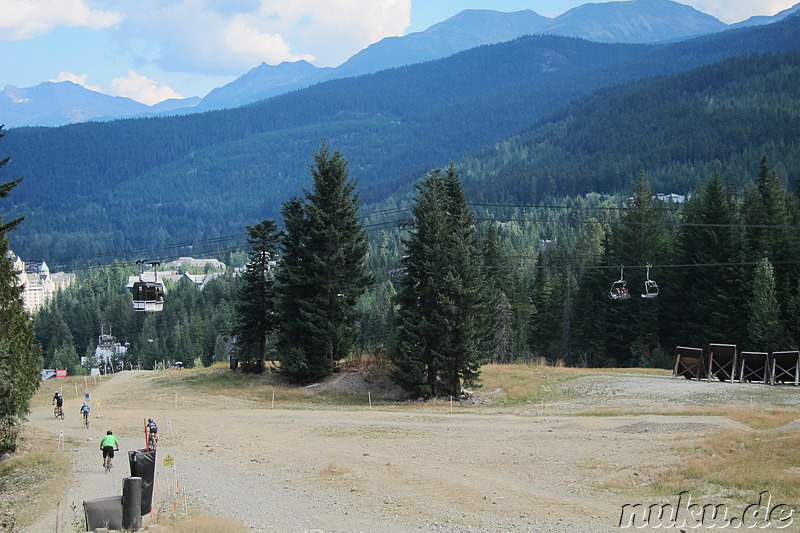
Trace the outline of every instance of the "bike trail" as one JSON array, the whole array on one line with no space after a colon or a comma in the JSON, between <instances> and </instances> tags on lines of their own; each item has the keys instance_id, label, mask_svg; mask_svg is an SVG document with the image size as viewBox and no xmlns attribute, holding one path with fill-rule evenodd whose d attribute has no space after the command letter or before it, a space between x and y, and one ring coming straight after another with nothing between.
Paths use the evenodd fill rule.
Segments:
<instances>
[{"instance_id":1,"label":"bike trail","mask_svg":"<svg viewBox=\"0 0 800 533\"><path fill-rule=\"evenodd\" d=\"M83 501L122 494L123 478L130 476L127 450L142 449L141 437L130 432L131 416L115 402L106 402L124 391L127 383L143 371L125 371L105 378L101 384L93 388L89 429L84 428L83 418L79 411L80 399L72 411L68 407L77 402L66 397L65 408L66 417L62 420L54 418L52 406L34 408L28 418L28 424L35 426L51 435L52 449L61 459L72 463L72 473L65 492L49 507L41 509L41 517L33 526L20 530L26 533L39 533L43 531L69 531L73 520L73 513L83 518ZM107 475L104 471L99 443L110 428L118 438L120 451L115 454L113 469ZM96 407L97 398L101 403L101 408Z\"/></svg>"}]
</instances>

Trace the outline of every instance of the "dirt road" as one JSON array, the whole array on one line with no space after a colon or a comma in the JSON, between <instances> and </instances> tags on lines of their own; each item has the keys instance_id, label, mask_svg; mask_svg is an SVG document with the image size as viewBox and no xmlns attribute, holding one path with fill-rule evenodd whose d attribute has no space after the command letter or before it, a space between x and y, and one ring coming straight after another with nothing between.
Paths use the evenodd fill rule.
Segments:
<instances>
[{"instance_id":1,"label":"dirt road","mask_svg":"<svg viewBox=\"0 0 800 533\"><path fill-rule=\"evenodd\" d=\"M121 494L123 477L128 475L125 455L111 475L102 473L99 440L108 428L115 430L123 451L143 448L142 420L153 416L161 426L154 505L162 514L184 504L174 489L175 477L186 496L187 508L236 519L255 532L501 532L619 532L620 512L638 486L648 484L656 473L675 464L677 447L716 429L743 426L724 417L637 414L669 401L673 408L699 403L768 401L797 407L800 401L797 389L747 385L696 383L666 378L584 378L563 386L577 389L579 399L519 409L472 410L422 407L412 403L382 408L287 409L276 403L193 395L184 388L173 391L152 388L153 372L123 372L94 390L91 402L101 401L102 418L93 418L88 433L79 426L78 405L68 407L67 421L54 421L51 406L35 408L29 423L54 434L62 430L69 445L63 459L75 461L74 481L62 500L62 510L90 498ZM58 511L49 508L30 532L54 531ZM573 416L588 407L620 411L621 416ZM174 458L174 467L164 467L164 457ZM159 517L145 517L145 525ZM622 486L627 493L609 488Z\"/></svg>"}]
</instances>

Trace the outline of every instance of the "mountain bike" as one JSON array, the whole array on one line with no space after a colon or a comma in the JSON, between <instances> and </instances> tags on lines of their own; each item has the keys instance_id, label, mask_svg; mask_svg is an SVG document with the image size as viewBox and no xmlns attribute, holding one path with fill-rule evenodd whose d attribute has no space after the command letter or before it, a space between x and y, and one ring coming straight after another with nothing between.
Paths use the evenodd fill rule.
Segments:
<instances>
[{"instance_id":1,"label":"mountain bike","mask_svg":"<svg viewBox=\"0 0 800 533\"><path fill-rule=\"evenodd\" d=\"M62 407L57 405L54 409L54 414L55 418L59 418L63 420L64 418L64 412Z\"/></svg>"},{"instance_id":2,"label":"mountain bike","mask_svg":"<svg viewBox=\"0 0 800 533\"><path fill-rule=\"evenodd\" d=\"M156 449L158 441L158 435L155 433L150 433L148 439L148 449L151 451Z\"/></svg>"},{"instance_id":3,"label":"mountain bike","mask_svg":"<svg viewBox=\"0 0 800 533\"><path fill-rule=\"evenodd\" d=\"M85 412L84 411L83 416L84 427L87 429L89 428L89 421L88 412Z\"/></svg>"},{"instance_id":4,"label":"mountain bike","mask_svg":"<svg viewBox=\"0 0 800 533\"><path fill-rule=\"evenodd\" d=\"M105 473L109 473L113 467L112 462L113 462L111 457L109 456L105 456L103 462L104 469Z\"/></svg>"}]
</instances>

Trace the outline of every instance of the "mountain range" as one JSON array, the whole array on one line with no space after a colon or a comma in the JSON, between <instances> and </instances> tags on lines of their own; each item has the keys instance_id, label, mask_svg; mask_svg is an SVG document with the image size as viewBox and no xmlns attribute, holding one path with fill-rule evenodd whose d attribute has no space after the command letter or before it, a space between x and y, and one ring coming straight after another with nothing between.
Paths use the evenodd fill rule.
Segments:
<instances>
[{"instance_id":1,"label":"mountain range","mask_svg":"<svg viewBox=\"0 0 800 533\"><path fill-rule=\"evenodd\" d=\"M557 36L526 36L504 43L481 46L443 58L366 75L332 80L237 108L166 117L81 123L55 128L12 128L2 140L0 151L10 156L1 183L20 176L26 177L0 209L3 220L25 215L25 222L13 232L13 248L18 254L57 265L124 258L142 250L163 259L176 254L201 253L201 247L243 238L243 228L266 218L279 219L281 204L310 184L309 162L323 139L346 157L367 212L407 210L415 181L429 171L456 161L472 199L526 204L594 191L612 194L621 192L639 172L647 172L664 191L685 193L715 170L742 179L754 175L764 153L784 167L781 172L789 184L800 177L798 145L800 14L770 24L738 28L667 44L611 44Z\"/></svg>"},{"instance_id":2,"label":"mountain range","mask_svg":"<svg viewBox=\"0 0 800 533\"><path fill-rule=\"evenodd\" d=\"M107 120L126 117L179 114L237 107L330 80L367 74L442 58L479 46L509 41L524 35L541 34L567 36L608 43L649 43L673 41L722 31L731 27L767 24L779 20L800 9L799 4L772 17L755 17L731 26L693 8L670 0L632 0L627 2L590 3L572 9L554 18L545 17L529 10L507 13L485 10L467 10L426 30L401 37L388 37L364 49L336 68L318 68L305 61L275 65L261 64L225 86L212 90L204 98L195 97L182 100L171 100L148 106L127 98L109 96L69 82L46 82L30 88L19 88L9 85L0 93L0 117L7 128L29 125L55 126L92 120Z\"/></svg>"}]
</instances>

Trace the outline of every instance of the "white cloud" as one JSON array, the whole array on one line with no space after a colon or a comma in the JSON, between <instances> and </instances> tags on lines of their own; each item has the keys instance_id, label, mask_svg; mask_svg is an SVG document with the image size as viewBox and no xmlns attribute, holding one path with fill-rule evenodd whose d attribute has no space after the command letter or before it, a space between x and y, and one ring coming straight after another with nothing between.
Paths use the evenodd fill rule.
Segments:
<instances>
[{"instance_id":1,"label":"white cloud","mask_svg":"<svg viewBox=\"0 0 800 533\"><path fill-rule=\"evenodd\" d=\"M69 81L75 83L84 87L87 89L98 92L102 92L102 90L99 86L95 86L89 85L86 82L88 78L88 74L80 74L80 75L68 72L60 72L56 78L50 79L46 81L55 82Z\"/></svg>"},{"instance_id":2,"label":"white cloud","mask_svg":"<svg viewBox=\"0 0 800 533\"><path fill-rule=\"evenodd\" d=\"M230 20L221 36L228 52L235 54L241 58L250 57L251 66L263 61L270 63L278 63L284 61L296 61L302 59L313 61L315 56L308 54L295 55L291 53L291 47L280 34L261 33L258 29L248 26L247 18L241 15L237 16Z\"/></svg>"},{"instance_id":3,"label":"white cloud","mask_svg":"<svg viewBox=\"0 0 800 533\"><path fill-rule=\"evenodd\" d=\"M754 15L773 15L783 10L793 6L797 0L677 0L680 2L688 4L703 12L711 15L727 23L732 23L742 21Z\"/></svg>"},{"instance_id":4,"label":"white cloud","mask_svg":"<svg viewBox=\"0 0 800 533\"><path fill-rule=\"evenodd\" d=\"M217 0L144 0L137 10L127 13L126 22L112 33L122 46L133 51L142 39L158 44L147 60L155 63L162 69L175 72L199 72L220 76L237 75L264 62L272 64L303 59L313 61L319 66L337 65L368 45L389 35L401 35L410 22L411 0L240 0L236 2L221 2ZM125 5L119 0L118 6Z\"/></svg>"},{"instance_id":5,"label":"white cloud","mask_svg":"<svg viewBox=\"0 0 800 533\"><path fill-rule=\"evenodd\" d=\"M112 80L111 85L112 91L114 95L127 97L148 105L153 105L168 99L179 98L183 98L183 96L167 86L159 86L157 82L145 76L138 75L135 71L128 69L128 77L118 77Z\"/></svg>"},{"instance_id":6,"label":"white cloud","mask_svg":"<svg viewBox=\"0 0 800 533\"><path fill-rule=\"evenodd\" d=\"M262 20L279 26L281 32L298 50L311 52L316 56L320 66L336 66L367 46L385 37L402 35L410 23L411 0L375 0L371 1L357 0L261 0L262 5L260 15Z\"/></svg>"},{"instance_id":7,"label":"white cloud","mask_svg":"<svg viewBox=\"0 0 800 533\"><path fill-rule=\"evenodd\" d=\"M85 27L95 30L111 27L123 20L123 14L111 11L91 9L83 0L0 0L0 40L12 41L29 39L49 32L58 27Z\"/></svg>"}]
</instances>

